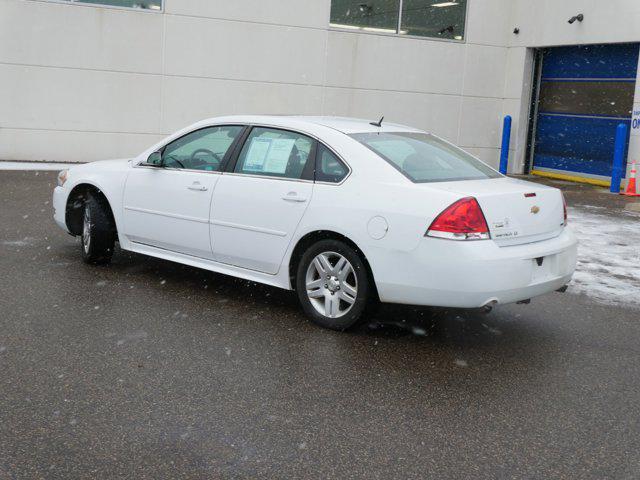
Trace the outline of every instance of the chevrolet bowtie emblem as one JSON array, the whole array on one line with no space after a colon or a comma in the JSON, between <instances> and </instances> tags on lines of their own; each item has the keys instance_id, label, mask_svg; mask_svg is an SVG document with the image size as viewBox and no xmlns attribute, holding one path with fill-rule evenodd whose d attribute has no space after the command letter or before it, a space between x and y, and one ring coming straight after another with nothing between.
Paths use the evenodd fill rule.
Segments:
<instances>
[{"instance_id":1,"label":"chevrolet bowtie emblem","mask_svg":"<svg viewBox=\"0 0 640 480\"><path fill-rule=\"evenodd\" d=\"M534 206L531 207L531 213L533 214L537 214L540 210L540 208L539 207L534 205Z\"/></svg>"}]
</instances>

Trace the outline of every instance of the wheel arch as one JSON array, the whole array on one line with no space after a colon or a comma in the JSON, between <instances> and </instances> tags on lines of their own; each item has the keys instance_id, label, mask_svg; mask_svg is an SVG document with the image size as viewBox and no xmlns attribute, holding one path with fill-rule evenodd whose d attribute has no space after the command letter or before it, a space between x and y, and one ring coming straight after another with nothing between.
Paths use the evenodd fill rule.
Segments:
<instances>
[{"instance_id":1,"label":"wheel arch","mask_svg":"<svg viewBox=\"0 0 640 480\"><path fill-rule=\"evenodd\" d=\"M67 198L65 209L65 222L70 233L75 236L80 235L82 231L82 220L84 203L86 202L89 194L103 199L109 210L110 215L117 234L117 226L110 201L100 188L91 183L81 182L74 186Z\"/></svg>"},{"instance_id":2,"label":"wheel arch","mask_svg":"<svg viewBox=\"0 0 640 480\"><path fill-rule=\"evenodd\" d=\"M319 241L328 239L341 241L352 247L362 260L367 270L367 273L371 282L372 288L377 298L377 290L374 275L368 260L362 249L352 240L348 237L335 231L329 230L316 230L308 233L301 237L296 244L293 250L290 258L288 267L289 271L289 281L291 290L295 290L296 286L296 276L299 263L304 253L310 246Z\"/></svg>"}]
</instances>

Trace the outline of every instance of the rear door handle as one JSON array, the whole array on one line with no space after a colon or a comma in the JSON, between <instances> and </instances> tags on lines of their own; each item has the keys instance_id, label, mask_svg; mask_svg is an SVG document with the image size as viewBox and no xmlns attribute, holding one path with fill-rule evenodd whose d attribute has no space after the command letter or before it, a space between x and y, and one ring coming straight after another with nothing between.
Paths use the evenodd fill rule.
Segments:
<instances>
[{"instance_id":1,"label":"rear door handle","mask_svg":"<svg viewBox=\"0 0 640 480\"><path fill-rule=\"evenodd\" d=\"M202 185L198 182L194 182L192 185L187 187L189 190L198 191L207 191L208 189L207 187Z\"/></svg>"},{"instance_id":2,"label":"rear door handle","mask_svg":"<svg viewBox=\"0 0 640 480\"><path fill-rule=\"evenodd\" d=\"M301 197L296 196L298 195L297 193L292 191L293 192L286 193L288 194L284 196L281 198L285 201L299 203L303 203L308 199Z\"/></svg>"}]
</instances>

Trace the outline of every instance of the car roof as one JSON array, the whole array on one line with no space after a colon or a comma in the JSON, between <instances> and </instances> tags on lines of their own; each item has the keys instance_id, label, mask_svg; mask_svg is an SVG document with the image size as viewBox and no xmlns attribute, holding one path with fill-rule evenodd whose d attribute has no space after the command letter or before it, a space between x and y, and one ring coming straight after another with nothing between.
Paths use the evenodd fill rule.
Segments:
<instances>
[{"instance_id":1,"label":"car roof","mask_svg":"<svg viewBox=\"0 0 640 480\"><path fill-rule=\"evenodd\" d=\"M204 121L207 123L218 123L222 121L227 122L253 124L264 124L284 127L299 128L304 125L309 126L323 126L346 134L374 132L420 132L421 130L407 126L383 121L381 128L372 124L372 122L376 122L380 119L363 119L346 117L330 116L309 116L287 115L234 115L214 118Z\"/></svg>"},{"instance_id":2,"label":"car roof","mask_svg":"<svg viewBox=\"0 0 640 480\"><path fill-rule=\"evenodd\" d=\"M307 122L325 126L339 131L346 134L353 133L375 132L386 131L420 131L411 127L399 124L382 121L381 127L371 124L379 121L379 118L375 119L364 119L345 117L323 116L302 116L295 117Z\"/></svg>"}]
</instances>

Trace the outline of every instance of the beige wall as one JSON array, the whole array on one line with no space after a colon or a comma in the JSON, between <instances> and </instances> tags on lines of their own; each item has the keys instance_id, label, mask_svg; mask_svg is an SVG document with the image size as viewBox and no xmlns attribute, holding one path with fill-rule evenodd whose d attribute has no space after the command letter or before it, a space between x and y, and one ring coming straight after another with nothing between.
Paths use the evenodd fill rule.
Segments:
<instances>
[{"instance_id":1,"label":"beige wall","mask_svg":"<svg viewBox=\"0 0 640 480\"><path fill-rule=\"evenodd\" d=\"M505 29L511 0L472 0L469 9L467 44L335 31L328 30L330 0L242 0L165 0L165 13L157 13L27 0L1 0L0 7L0 159L78 161L133 155L171 131L205 117L236 113L284 113L349 115L376 118L384 114L388 120L403 122L435 132L466 147L491 164L496 164L504 99L507 54Z\"/></svg>"},{"instance_id":2,"label":"beige wall","mask_svg":"<svg viewBox=\"0 0 640 480\"><path fill-rule=\"evenodd\" d=\"M206 117L238 113L280 113L344 115L387 119L423 128L456 142L495 167L498 161L502 117L508 113L514 117L511 170L517 170L523 165L531 74L531 46L601 41L638 36L631 27L614 34L611 21L639 17L636 0L579 1L569 0L469 0L466 41L461 43L329 30L330 0L166 0L164 13L67 4L33 0L0 0L0 159L27 160L83 161L134 155L172 131ZM584 24L569 26L565 20L582 9L586 16ZM608 4L624 7L622 16L607 16ZM511 32L516 25L522 32L517 36Z\"/></svg>"}]
</instances>

